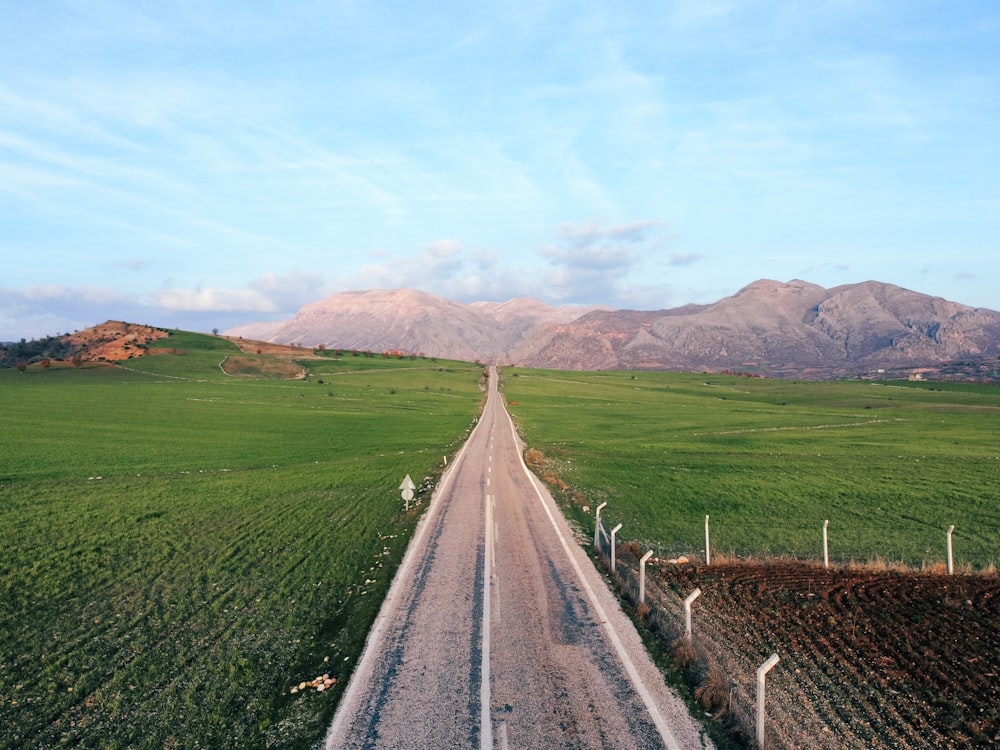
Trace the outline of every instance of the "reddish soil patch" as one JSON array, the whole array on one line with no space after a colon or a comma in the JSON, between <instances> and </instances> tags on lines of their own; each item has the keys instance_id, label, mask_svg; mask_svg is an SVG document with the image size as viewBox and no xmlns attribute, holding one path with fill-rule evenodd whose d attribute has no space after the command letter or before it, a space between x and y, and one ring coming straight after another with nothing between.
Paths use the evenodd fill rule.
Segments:
<instances>
[{"instance_id":1,"label":"reddish soil patch","mask_svg":"<svg viewBox=\"0 0 1000 750\"><path fill-rule=\"evenodd\" d=\"M240 337L225 337L246 353L251 354L285 357L292 357L298 359L310 358L315 356L315 349L310 348L244 339Z\"/></svg>"},{"instance_id":2,"label":"reddish soil patch","mask_svg":"<svg viewBox=\"0 0 1000 750\"><path fill-rule=\"evenodd\" d=\"M168 331L148 326L116 321L109 321L70 335L69 339L73 346L79 350L84 360L99 360L116 361L141 356L146 353L145 345L151 342L169 336Z\"/></svg>"},{"instance_id":3,"label":"reddish soil patch","mask_svg":"<svg viewBox=\"0 0 1000 750\"><path fill-rule=\"evenodd\" d=\"M732 695L752 736L756 692L755 669L774 651L781 660L767 678L768 748L945 748L1000 747L1000 575L947 575L854 569L827 570L811 564L778 562L759 564L720 564L704 567L668 565L651 575L654 606L676 623L680 601L697 587L703 592L693 605L694 641L707 667L714 664L726 671Z\"/></svg>"}]
</instances>

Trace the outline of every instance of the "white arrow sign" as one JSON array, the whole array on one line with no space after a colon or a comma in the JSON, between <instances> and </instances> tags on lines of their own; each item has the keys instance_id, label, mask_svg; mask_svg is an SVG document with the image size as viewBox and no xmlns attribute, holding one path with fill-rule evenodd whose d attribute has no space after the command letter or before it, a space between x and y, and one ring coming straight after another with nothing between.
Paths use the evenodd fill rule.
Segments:
<instances>
[{"instance_id":1,"label":"white arrow sign","mask_svg":"<svg viewBox=\"0 0 1000 750\"><path fill-rule=\"evenodd\" d=\"M408 511L408 502L414 498L414 490L416 486L408 473L399 487L402 497L406 504L406 508Z\"/></svg>"}]
</instances>

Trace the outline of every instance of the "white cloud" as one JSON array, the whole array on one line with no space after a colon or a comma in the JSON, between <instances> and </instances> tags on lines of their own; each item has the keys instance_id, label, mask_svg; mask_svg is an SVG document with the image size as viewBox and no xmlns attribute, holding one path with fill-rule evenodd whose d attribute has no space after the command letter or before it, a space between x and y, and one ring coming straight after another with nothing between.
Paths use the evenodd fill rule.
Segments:
<instances>
[{"instance_id":1,"label":"white cloud","mask_svg":"<svg viewBox=\"0 0 1000 750\"><path fill-rule=\"evenodd\" d=\"M446 239L429 243L425 248L425 252L427 255L439 258L449 258L462 253L463 249L463 245L460 241L452 239Z\"/></svg>"},{"instance_id":2,"label":"white cloud","mask_svg":"<svg viewBox=\"0 0 1000 750\"><path fill-rule=\"evenodd\" d=\"M84 305L104 305L131 301L133 297L118 290L109 288L94 286L73 286L54 284L28 286L18 291L12 291L12 295L19 298L28 304L40 305L63 302L71 302Z\"/></svg>"},{"instance_id":3,"label":"white cloud","mask_svg":"<svg viewBox=\"0 0 1000 750\"><path fill-rule=\"evenodd\" d=\"M322 274L317 272L305 272L282 275L272 272L268 272L251 282L250 288L270 300L278 310L296 310L303 305L332 293L330 284Z\"/></svg>"},{"instance_id":4,"label":"white cloud","mask_svg":"<svg viewBox=\"0 0 1000 750\"><path fill-rule=\"evenodd\" d=\"M143 308L135 296L112 288L89 285L74 286L55 284L43 284L17 288L0 288L0 340L17 340L21 338L39 338L84 328L109 319L143 320Z\"/></svg>"},{"instance_id":5,"label":"white cloud","mask_svg":"<svg viewBox=\"0 0 1000 750\"><path fill-rule=\"evenodd\" d=\"M542 246L539 250L540 254L558 266L564 266L568 269L575 271L616 271L630 266L635 261L635 255L631 248L618 244L602 244L598 245L567 246L551 245Z\"/></svg>"},{"instance_id":6,"label":"white cloud","mask_svg":"<svg viewBox=\"0 0 1000 750\"><path fill-rule=\"evenodd\" d=\"M652 221L637 221L610 225L594 222L582 224L564 224L560 229L558 242L541 247L538 253L549 262L550 269L545 276L549 288L546 298L562 302L590 304L597 303L625 307L635 307L639 301L644 302L649 296L647 288L630 280L630 276L659 248L660 242L657 231L660 223Z\"/></svg>"},{"instance_id":7,"label":"white cloud","mask_svg":"<svg viewBox=\"0 0 1000 750\"><path fill-rule=\"evenodd\" d=\"M155 292L151 297L154 304L169 311L188 312L244 312L271 313L279 311L273 301L256 289L235 289L197 288L195 289L168 289Z\"/></svg>"},{"instance_id":8,"label":"white cloud","mask_svg":"<svg viewBox=\"0 0 1000 750\"><path fill-rule=\"evenodd\" d=\"M575 247L584 247L607 241L634 244L644 242L649 232L658 226L658 222L652 221L637 221L629 223L607 226L594 222L580 224L564 223L560 229L560 236L569 244Z\"/></svg>"},{"instance_id":9,"label":"white cloud","mask_svg":"<svg viewBox=\"0 0 1000 750\"><path fill-rule=\"evenodd\" d=\"M371 253L370 257L377 258L377 262L365 264L358 273L340 280L337 284L339 290L351 290L381 288L416 288L458 301L503 300L520 296L543 296L546 287L540 269L519 266L495 251L487 249L469 249L456 240L447 239L428 243L415 256L398 258L386 256L382 253Z\"/></svg>"},{"instance_id":10,"label":"white cloud","mask_svg":"<svg viewBox=\"0 0 1000 750\"><path fill-rule=\"evenodd\" d=\"M614 306L660 306L666 293L629 278L651 258L662 244L657 221L636 221L617 224L598 223L564 224L559 228L555 242L538 247L533 257L516 256L485 248L469 249L457 240L447 239L430 242L412 257L388 257L381 253L368 254L376 261L364 265L358 274L337 280L337 290L410 287L421 289L459 301L500 300L528 296L555 303L607 304ZM675 256L674 263L694 263L698 256Z\"/></svg>"}]
</instances>

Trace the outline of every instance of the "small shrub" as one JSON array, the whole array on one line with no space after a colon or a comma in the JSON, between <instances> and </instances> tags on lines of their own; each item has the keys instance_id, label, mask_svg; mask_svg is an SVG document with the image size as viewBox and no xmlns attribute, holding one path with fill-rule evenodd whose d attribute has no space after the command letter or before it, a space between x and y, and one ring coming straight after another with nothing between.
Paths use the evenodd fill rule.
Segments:
<instances>
[{"instance_id":1,"label":"small shrub","mask_svg":"<svg viewBox=\"0 0 1000 750\"><path fill-rule=\"evenodd\" d=\"M694 692L694 697L705 709L715 712L718 718L726 714L731 710L732 694L730 680L720 665L714 663L709 669L703 679Z\"/></svg>"},{"instance_id":2,"label":"small shrub","mask_svg":"<svg viewBox=\"0 0 1000 750\"><path fill-rule=\"evenodd\" d=\"M686 637L678 638L673 644L672 649L672 654L675 665L682 670L686 670L696 664L699 658L696 650L693 645Z\"/></svg>"}]
</instances>

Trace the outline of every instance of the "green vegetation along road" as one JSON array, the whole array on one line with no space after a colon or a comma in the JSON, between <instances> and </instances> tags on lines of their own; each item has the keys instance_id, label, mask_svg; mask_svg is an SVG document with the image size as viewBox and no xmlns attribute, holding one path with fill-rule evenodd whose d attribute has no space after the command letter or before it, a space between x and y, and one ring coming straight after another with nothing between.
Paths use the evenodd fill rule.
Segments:
<instances>
[{"instance_id":1,"label":"green vegetation along road","mask_svg":"<svg viewBox=\"0 0 1000 750\"><path fill-rule=\"evenodd\" d=\"M830 559L840 563L878 561L915 567L941 566L946 558L946 531L953 524L955 565L975 569L995 567L1000 557L1000 390L995 386L897 382L809 382L684 373L563 372L503 369L504 389L511 411L532 451L528 457L561 496L569 514L588 530L593 529L593 508L607 501L603 517L609 525L624 523L620 536L669 557L704 553L704 516L709 515L714 550L742 557L790 556L822 560L822 524L828 519Z\"/></svg>"},{"instance_id":2,"label":"green vegetation along road","mask_svg":"<svg viewBox=\"0 0 1000 750\"><path fill-rule=\"evenodd\" d=\"M0 739L2 747L311 747L320 741L435 480L469 434L483 401L482 367L470 364L304 351L283 356L244 352L223 338L176 332L148 348L160 352L121 364L0 369ZM503 394L529 446L528 456L585 531L592 530L593 509L602 501L607 524L624 523L620 538L669 555L700 553L705 515L711 515L714 550L731 555L819 558L822 522L829 518L831 558L840 562L880 559L918 567L940 567L945 559L945 530L953 524L956 565L976 570L996 566L1000 531L995 488L1000 484L1000 392L991 387L912 383L770 381L719 375L663 373L574 373L503 369ZM396 487L407 473L421 485L415 508L405 513Z\"/></svg>"},{"instance_id":3,"label":"green vegetation along road","mask_svg":"<svg viewBox=\"0 0 1000 750\"><path fill-rule=\"evenodd\" d=\"M328 750L351 748L570 748L581 750L615 747L657 750L704 749L715 747L679 697L667 687L633 626L573 535L552 500L523 464L520 442L491 377L489 398L479 423L444 479L405 559L326 741Z\"/></svg>"},{"instance_id":4,"label":"green vegetation along road","mask_svg":"<svg viewBox=\"0 0 1000 750\"><path fill-rule=\"evenodd\" d=\"M287 369L265 355L252 358L224 339L179 332L150 346L161 353L112 365L0 371L0 746L15 748L311 747L322 739L341 690L443 461L461 446L480 409L482 369L471 364L302 352L292 371L308 373L304 380L280 380L274 374ZM417 505L406 514L397 487L407 473L422 485ZM327 674L331 688L299 687ZM254 359L226 369L220 363Z\"/></svg>"}]
</instances>

